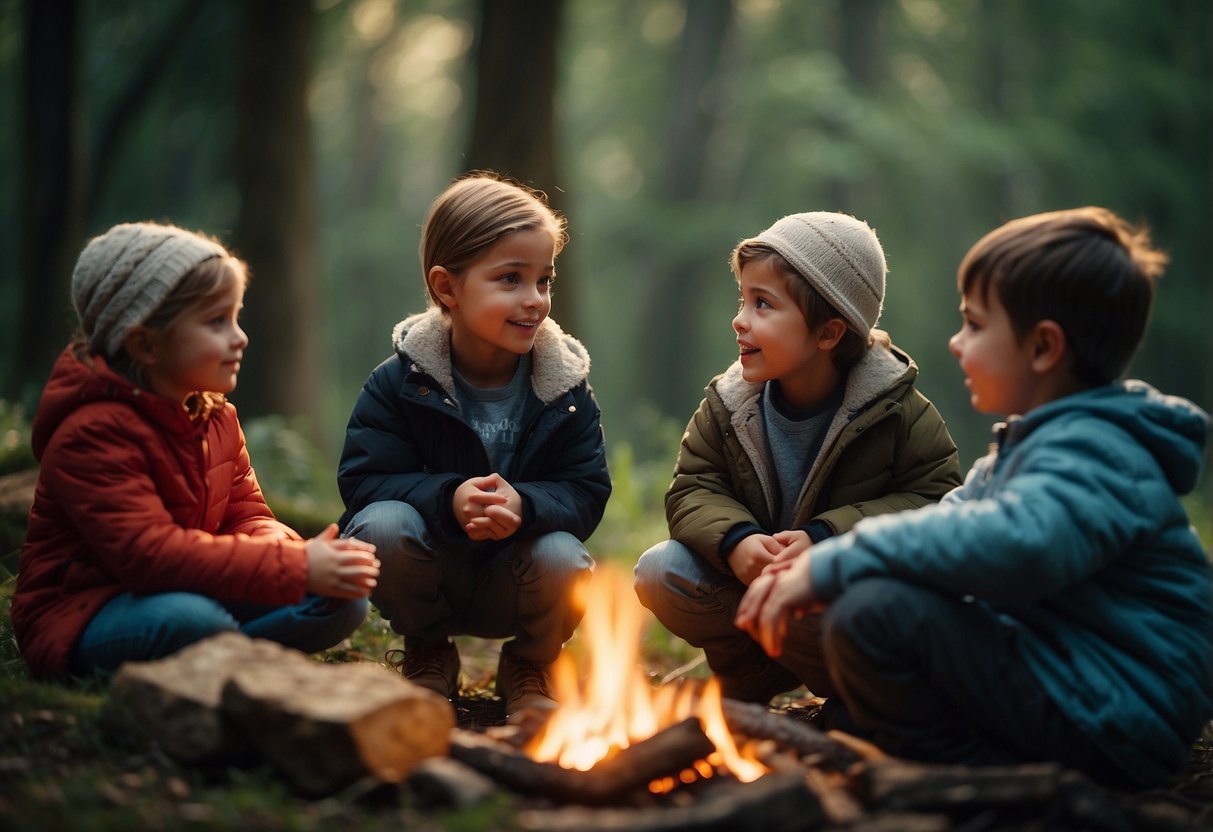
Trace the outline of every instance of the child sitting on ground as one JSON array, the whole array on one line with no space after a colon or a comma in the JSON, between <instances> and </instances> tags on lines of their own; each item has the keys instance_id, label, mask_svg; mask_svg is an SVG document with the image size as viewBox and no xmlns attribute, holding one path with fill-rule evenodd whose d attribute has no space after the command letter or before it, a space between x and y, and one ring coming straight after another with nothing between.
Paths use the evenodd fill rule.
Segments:
<instances>
[{"instance_id":1,"label":"child sitting on ground","mask_svg":"<svg viewBox=\"0 0 1213 832\"><path fill-rule=\"evenodd\" d=\"M167 224L120 224L89 242L79 257L71 283L82 334L59 355L32 425L32 444L40 469L10 615L20 649L34 676L81 676L112 671L125 661L157 659L211 635L232 629L314 653L340 642L363 621L379 567L370 544L336 538L336 525L308 542L277 520L266 505L247 454L236 411L223 395L233 391L248 338L237 323L247 280L246 266L215 240Z\"/></svg>"},{"instance_id":2,"label":"child sitting on ground","mask_svg":"<svg viewBox=\"0 0 1213 832\"><path fill-rule=\"evenodd\" d=\"M834 691L822 659L819 622L813 615L794 622L786 651L775 661L732 622L745 589L770 563L787 559L849 529L862 517L919 507L937 500L961 482L956 448L939 413L914 385L918 369L907 354L890 345L887 334L874 329L882 309L886 273L884 253L869 225L845 214L813 212L789 215L736 247L730 260L741 294L740 308L732 322L741 358L712 382L684 434L666 504L671 539L644 552L636 567L636 590L640 599L670 631L705 650L707 660L728 698L765 703L775 695L803 684L815 695L831 696Z\"/></svg>"},{"instance_id":3,"label":"child sitting on ground","mask_svg":"<svg viewBox=\"0 0 1213 832\"><path fill-rule=\"evenodd\" d=\"M963 486L934 507L859 523L853 531L768 570L750 585L736 620L774 656L780 656L791 621L825 604L825 653L834 684L856 726L894 755L936 762L985 763L1054 760L1113 785L1160 786L1182 769L1201 726L1213 716L1213 578L1205 552L1178 499L1198 481L1208 428L1208 415L1186 400L1165 396L1140 381L1118 382L1142 338L1165 255L1152 248L1146 235L1105 209L1087 208L1035 215L1010 222L983 237L963 259L958 275L963 325L950 341L975 410L1010 417L996 428L997 445L970 472Z\"/></svg>"}]
</instances>

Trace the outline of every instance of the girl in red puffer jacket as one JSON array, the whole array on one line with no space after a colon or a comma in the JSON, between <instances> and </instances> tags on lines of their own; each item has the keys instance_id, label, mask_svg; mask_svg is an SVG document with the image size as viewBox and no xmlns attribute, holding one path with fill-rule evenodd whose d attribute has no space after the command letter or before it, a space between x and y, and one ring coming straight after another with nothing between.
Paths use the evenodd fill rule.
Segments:
<instances>
[{"instance_id":1,"label":"girl in red puffer jacket","mask_svg":"<svg viewBox=\"0 0 1213 832\"><path fill-rule=\"evenodd\" d=\"M234 389L248 339L238 322L248 275L245 265L212 239L167 224L120 224L87 244L73 273L72 292L83 337L68 345L55 364L34 419L32 445L41 466L12 605L12 621L20 648L34 676L63 676L112 671L125 661L156 659L218 632L236 630L312 652L337 644L362 622L379 567L372 544L337 537L335 525L308 542L277 520L267 506L251 466L235 409L223 396Z\"/></svg>"}]
</instances>

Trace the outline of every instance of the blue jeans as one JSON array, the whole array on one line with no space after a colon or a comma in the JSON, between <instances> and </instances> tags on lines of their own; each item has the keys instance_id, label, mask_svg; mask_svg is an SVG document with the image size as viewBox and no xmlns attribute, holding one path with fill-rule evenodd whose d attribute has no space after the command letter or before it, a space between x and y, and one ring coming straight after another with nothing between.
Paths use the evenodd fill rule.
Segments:
<instances>
[{"instance_id":1,"label":"blue jeans","mask_svg":"<svg viewBox=\"0 0 1213 832\"><path fill-rule=\"evenodd\" d=\"M720 681L725 697L746 701L766 703L775 695L804 685L815 695L830 696L834 689L826 671L821 642L820 616L811 615L791 622L783 653L777 661L769 658L757 642L733 624L740 600L747 587L734 576L721 573L683 544L669 539L652 547L641 556L635 568L635 587L638 597L668 630L704 651L710 668Z\"/></svg>"},{"instance_id":2,"label":"blue jeans","mask_svg":"<svg viewBox=\"0 0 1213 832\"><path fill-rule=\"evenodd\" d=\"M1112 785L1126 785L1127 779L1064 714L1044 689L1018 650L1018 627L997 617L989 608L894 578L869 578L854 583L825 612L824 643L830 670L850 717L862 732L895 756L941 763L996 764L1054 760Z\"/></svg>"},{"instance_id":3,"label":"blue jeans","mask_svg":"<svg viewBox=\"0 0 1213 832\"><path fill-rule=\"evenodd\" d=\"M71 663L72 674L82 676L113 671L125 661L144 661L165 657L193 643L222 632L239 631L250 637L267 639L310 653L334 646L356 629L365 618L368 607L367 599L346 601L310 594L296 605L276 606L247 603L222 603L206 596L187 592L168 592L138 597L129 592L114 597L91 620L74 648Z\"/></svg>"},{"instance_id":4,"label":"blue jeans","mask_svg":"<svg viewBox=\"0 0 1213 832\"><path fill-rule=\"evenodd\" d=\"M503 648L517 659L545 665L554 661L580 621L583 611L576 603L576 586L590 578L595 563L580 540L566 532L552 532L533 539L516 541L488 559L438 548L419 512L408 503L383 500L369 505L352 518L344 534L375 544L382 571L370 598L395 631L410 639L434 640L453 635L472 635L487 638L514 638Z\"/></svg>"}]
</instances>

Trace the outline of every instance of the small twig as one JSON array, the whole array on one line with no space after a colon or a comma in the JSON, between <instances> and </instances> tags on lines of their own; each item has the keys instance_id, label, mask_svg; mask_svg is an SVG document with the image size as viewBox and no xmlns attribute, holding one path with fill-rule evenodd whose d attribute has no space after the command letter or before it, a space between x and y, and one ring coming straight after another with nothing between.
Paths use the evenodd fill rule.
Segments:
<instances>
[{"instance_id":1,"label":"small twig","mask_svg":"<svg viewBox=\"0 0 1213 832\"><path fill-rule=\"evenodd\" d=\"M681 677L703 664L706 660L706 654L701 652L697 657L673 670L668 673L661 679L660 684L663 685Z\"/></svg>"}]
</instances>

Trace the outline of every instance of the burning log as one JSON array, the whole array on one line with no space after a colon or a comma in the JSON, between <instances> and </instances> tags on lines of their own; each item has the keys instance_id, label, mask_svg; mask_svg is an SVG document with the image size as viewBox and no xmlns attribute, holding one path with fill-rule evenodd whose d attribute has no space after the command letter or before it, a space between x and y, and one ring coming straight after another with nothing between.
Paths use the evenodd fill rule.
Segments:
<instances>
[{"instance_id":1,"label":"burning log","mask_svg":"<svg viewBox=\"0 0 1213 832\"><path fill-rule=\"evenodd\" d=\"M844 772L863 759L859 754L818 730L780 715L773 714L761 705L725 699L723 703L723 712L729 727L733 732L754 739L768 739L783 747L792 749L809 763L830 770Z\"/></svg>"},{"instance_id":2,"label":"burning log","mask_svg":"<svg viewBox=\"0 0 1213 832\"><path fill-rule=\"evenodd\" d=\"M620 802L631 793L643 788L654 779L677 772L708 756L716 749L704 732L697 718L690 718L659 732L648 739L622 749L614 756L585 771L563 768L554 764L538 762L506 745L472 732L457 729L451 733L450 756L520 793L543 796L564 802L597 805Z\"/></svg>"},{"instance_id":3,"label":"burning log","mask_svg":"<svg viewBox=\"0 0 1213 832\"><path fill-rule=\"evenodd\" d=\"M591 809L580 807L568 807L552 810L526 810L518 815L519 826L531 832L703 832L707 830L729 830L733 832L784 832L818 828L826 821L821 807L800 776L793 774L773 774L747 784L734 781L716 781L700 800L686 806Z\"/></svg>"}]
</instances>

